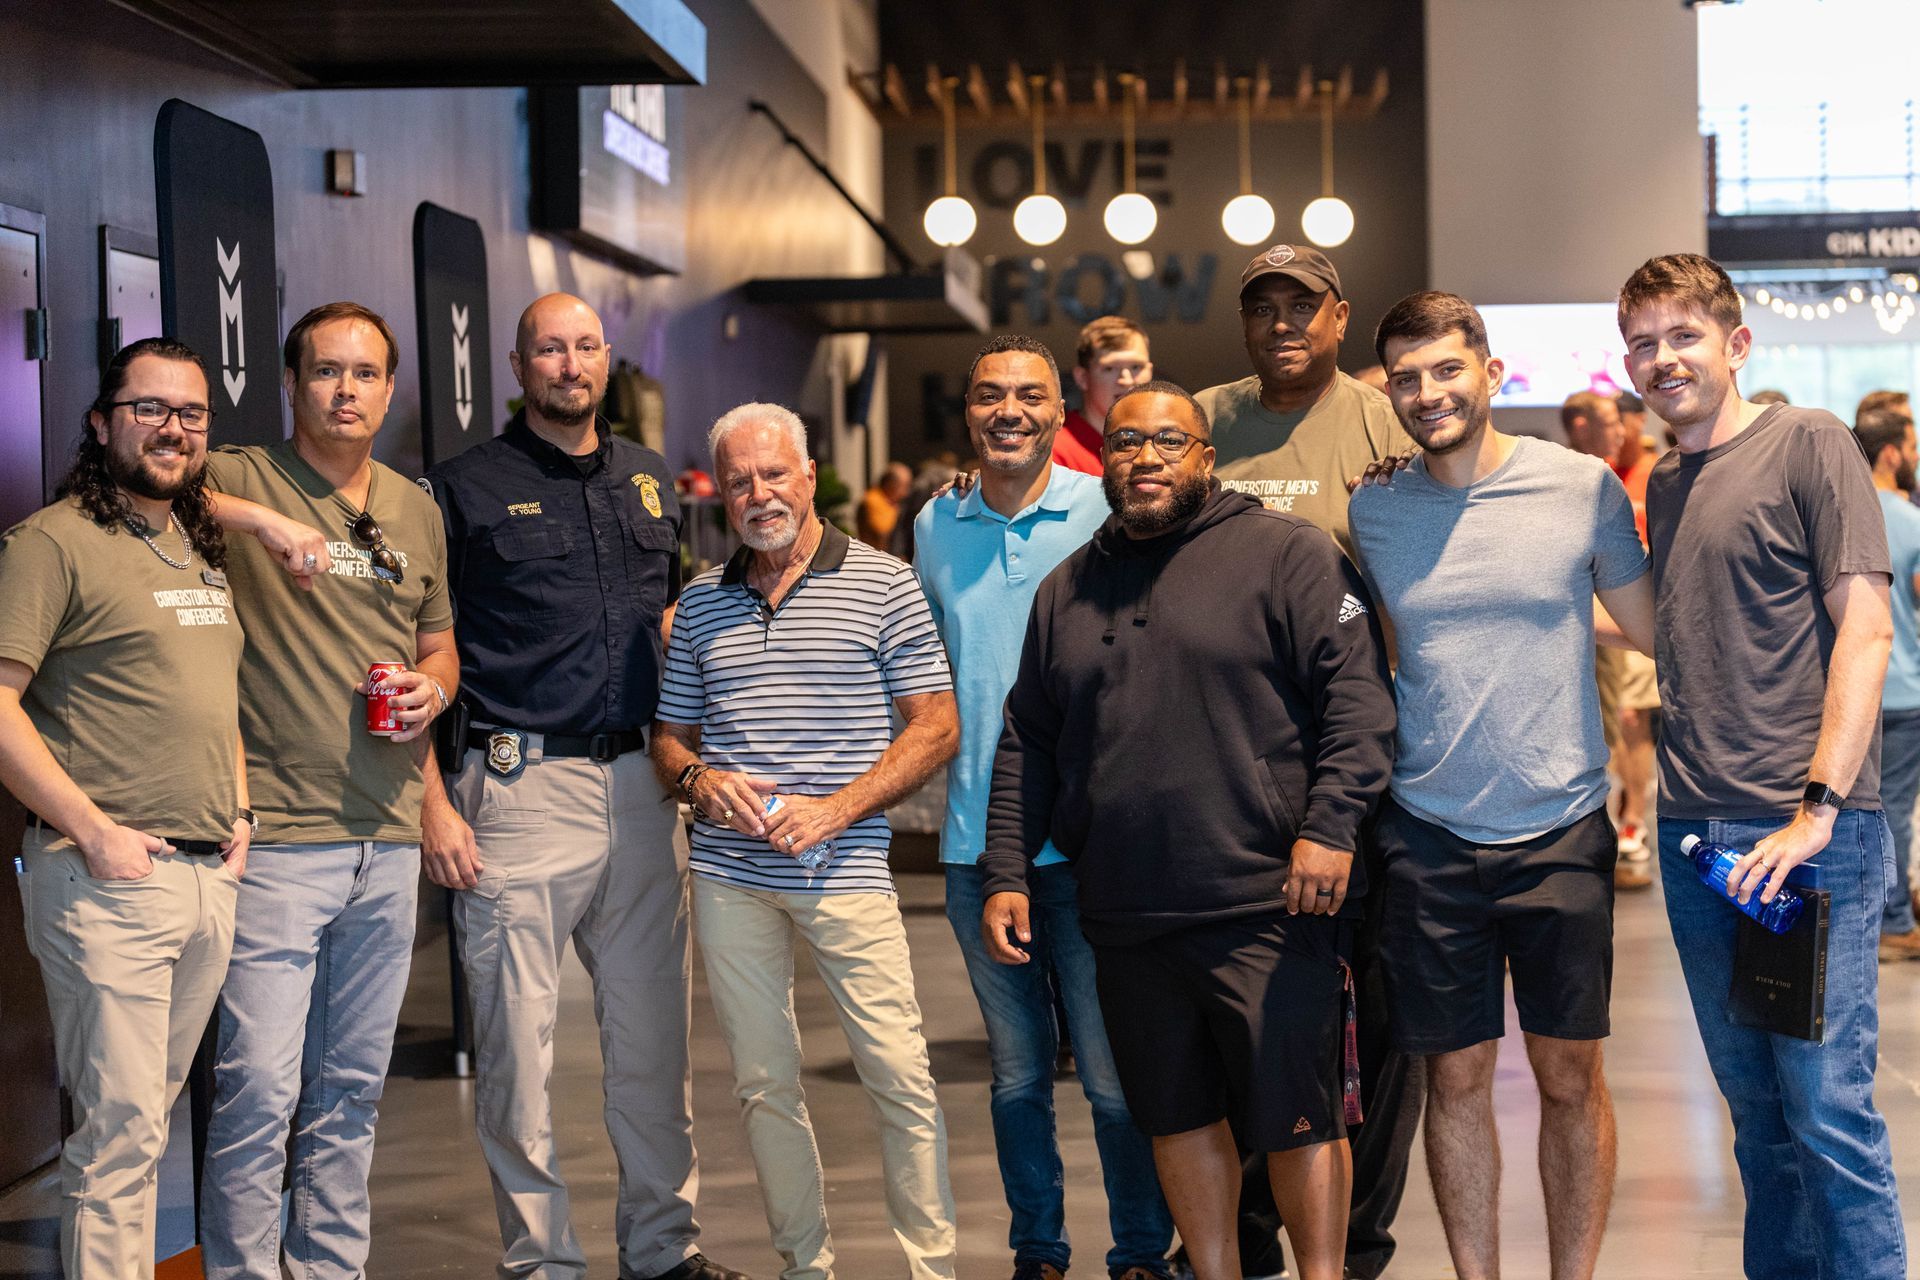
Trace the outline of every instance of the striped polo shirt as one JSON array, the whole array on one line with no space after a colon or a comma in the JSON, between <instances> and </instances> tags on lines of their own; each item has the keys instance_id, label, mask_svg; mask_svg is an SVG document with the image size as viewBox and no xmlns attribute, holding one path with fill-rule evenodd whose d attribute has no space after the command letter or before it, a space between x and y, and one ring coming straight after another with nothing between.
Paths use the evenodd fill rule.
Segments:
<instances>
[{"instance_id":1,"label":"striped polo shirt","mask_svg":"<svg viewBox=\"0 0 1920 1280\"><path fill-rule=\"evenodd\" d=\"M745 578L751 551L743 546L726 564L697 576L679 596L657 716L663 722L699 728L701 760L714 767L772 781L780 794L829 795L871 769L892 742L892 702L899 697L950 690L948 659L912 567L826 525L806 572L774 611ZM840 833L830 865L814 873L768 843L697 817L692 840L691 870L696 875L758 889L807 893L894 892L887 856L891 835L885 815L873 815Z\"/></svg>"}]
</instances>

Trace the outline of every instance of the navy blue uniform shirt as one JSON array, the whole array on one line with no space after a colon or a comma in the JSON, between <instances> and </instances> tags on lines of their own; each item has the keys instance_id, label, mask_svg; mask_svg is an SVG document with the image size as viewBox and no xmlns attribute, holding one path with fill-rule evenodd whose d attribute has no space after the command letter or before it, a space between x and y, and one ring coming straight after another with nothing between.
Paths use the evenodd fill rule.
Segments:
<instances>
[{"instance_id":1,"label":"navy blue uniform shirt","mask_svg":"<svg viewBox=\"0 0 1920 1280\"><path fill-rule=\"evenodd\" d=\"M680 509L662 455L613 434L604 419L597 419L598 445L592 454L574 458L534 434L521 412L496 436L432 468L425 482L444 517L463 700L471 709L473 722L541 733L586 734L647 728L654 716L663 668L662 616L679 588Z\"/></svg>"}]
</instances>

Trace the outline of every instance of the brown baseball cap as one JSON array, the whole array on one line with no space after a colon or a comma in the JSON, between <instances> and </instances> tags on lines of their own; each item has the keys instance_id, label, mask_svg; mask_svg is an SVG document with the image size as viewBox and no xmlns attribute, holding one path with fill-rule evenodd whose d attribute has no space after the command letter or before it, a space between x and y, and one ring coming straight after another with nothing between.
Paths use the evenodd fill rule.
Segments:
<instances>
[{"instance_id":1,"label":"brown baseball cap","mask_svg":"<svg viewBox=\"0 0 1920 1280\"><path fill-rule=\"evenodd\" d=\"M1337 270L1326 256L1315 248L1277 243L1252 259L1242 272L1240 282L1242 291L1257 278L1271 274L1281 274L1298 281L1316 291L1330 291L1337 297L1343 296Z\"/></svg>"}]
</instances>

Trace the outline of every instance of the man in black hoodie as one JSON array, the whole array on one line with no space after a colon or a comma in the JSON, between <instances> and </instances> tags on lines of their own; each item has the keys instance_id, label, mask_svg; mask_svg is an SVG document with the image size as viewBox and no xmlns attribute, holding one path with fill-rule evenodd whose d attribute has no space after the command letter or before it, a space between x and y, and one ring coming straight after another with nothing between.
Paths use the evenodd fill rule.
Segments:
<instances>
[{"instance_id":1,"label":"man in black hoodie","mask_svg":"<svg viewBox=\"0 0 1920 1280\"><path fill-rule=\"evenodd\" d=\"M1240 1277L1236 1220L1240 1168L1234 1138L1268 1154L1274 1192L1293 1239L1302 1280L1339 1280L1352 1174L1345 1129L1360 1120L1349 979L1343 953L1364 886L1364 865L1353 857L1359 828L1386 784L1396 721L1376 622L1362 582L1324 531L1219 487L1205 411L1179 386L1153 381L1116 400L1106 421L1104 482L1114 518L1048 577L1037 594L995 764L986 839L983 932L996 960L1025 964L1027 865L1048 838L1074 862L1083 930L1096 949L1100 1001L1129 1108L1153 1141L1157 1171L1198 1280Z\"/></svg>"}]
</instances>

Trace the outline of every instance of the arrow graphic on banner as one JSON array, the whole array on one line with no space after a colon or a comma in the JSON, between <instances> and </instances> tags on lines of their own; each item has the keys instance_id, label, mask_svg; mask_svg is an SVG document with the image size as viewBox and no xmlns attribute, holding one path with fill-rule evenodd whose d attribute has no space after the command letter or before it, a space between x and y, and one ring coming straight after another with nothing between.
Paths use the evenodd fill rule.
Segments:
<instances>
[{"instance_id":1,"label":"arrow graphic on banner","mask_svg":"<svg viewBox=\"0 0 1920 1280\"><path fill-rule=\"evenodd\" d=\"M219 283L220 301L219 309L222 377L230 402L237 407L243 394L246 383L244 321L241 286L238 276L240 264L240 245L237 240L230 253L216 235L216 251L222 279Z\"/></svg>"},{"instance_id":2,"label":"arrow graphic on banner","mask_svg":"<svg viewBox=\"0 0 1920 1280\"><path fill-rule=\"evenodd\" d=\"M468 429L472 415L472 367L470 341L468 331L470 309L450 303L454 340L454 380L455 412L463 431Z\"/></svg>"}]
</instances>

